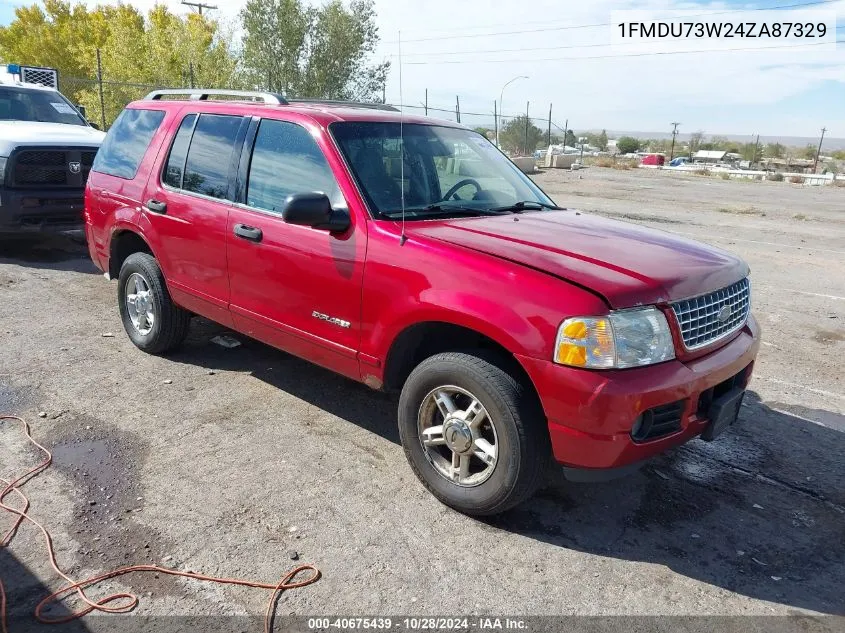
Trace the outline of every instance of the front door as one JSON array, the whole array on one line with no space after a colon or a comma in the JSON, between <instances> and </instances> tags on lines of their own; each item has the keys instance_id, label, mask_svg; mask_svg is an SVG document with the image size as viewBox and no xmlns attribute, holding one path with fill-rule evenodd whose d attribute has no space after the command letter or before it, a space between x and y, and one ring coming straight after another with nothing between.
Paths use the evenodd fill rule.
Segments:
<instances>
[{"instance_id":1,"label":"front door","mask_svg":"<svg viewBox=\"0 0 845 633\"><path fill-rule=\"evenodd\" d=\"M258 126L248 167L240 169L246 184L241 201L230 210L227 235L227 251L232 313L238 330L355 379L361 378L356 357L359 346L362 280L366 247L366 224L353 214L351 227L341 234L285 223L280 215L284 201L291 194L319 191L327 194L335 208L347 205L323 152L310 132L296 123L262 118Z\"/></svg>"}]
</instances>

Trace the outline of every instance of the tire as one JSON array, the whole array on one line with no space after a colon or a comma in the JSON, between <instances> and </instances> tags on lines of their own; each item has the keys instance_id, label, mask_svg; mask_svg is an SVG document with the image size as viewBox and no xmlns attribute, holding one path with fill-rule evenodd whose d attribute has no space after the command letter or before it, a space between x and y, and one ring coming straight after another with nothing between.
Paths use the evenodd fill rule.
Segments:
<instances>
[{"instance_id":1,"label":"tire","mask_svg":"<svg viewBox=\"0 0 845 633\"><path fill-rule=\"evenodd\" d=\"M530 498L542 482L551 453L550 442L544 414L533 392L498 365L496 356L480 351L442 353L428 358L414 369L403 386L399 403L399 433L406 456L415 474L431 493L443 503L465 514L478 516L493 515L503 512ZM485 409L480 433L487 437L487 446L494 442L496 459L492 468L478 457L470 457L467 472L463 467L463 456L468 452L475 454L480 441L475 430L460 425L460 417L473 418L468 412L473 405L446 416L442 396L445 391L457 409L474 399ZM426 447L423 443L423 428L428 442L439 445ZM458 420L457 432L449 428L451 420ZM471 439L466 436L468 428L472 434ZM451 466L451 476L445 473ZM459 451L452 450L457 443ZM489 457L489 448L483 454Z\"/></svg>"},{"instance_id":2,"label":"tire","mask_svg":"<svg viewBox=\"0 0 845 633\"><path fill-rule=\"evenodd\" d=\"M121 268L118 279L118 302L121 318L127 334L137 348L151 354L164 354L177 348L187 336L190 322L190 313L177 306L173 301L169 293L160 267L156 259L148 253L138 252L127 257ZM143 310L144 314L153 314L152 324L145 318L140 320L140 328L138 322L133 322L133 310L139 312L127 297L139 294L137 283L139 277L146 289L140 293L143 297L144 307L149 306L151 311Z\"/></svg>"}]
</instances>

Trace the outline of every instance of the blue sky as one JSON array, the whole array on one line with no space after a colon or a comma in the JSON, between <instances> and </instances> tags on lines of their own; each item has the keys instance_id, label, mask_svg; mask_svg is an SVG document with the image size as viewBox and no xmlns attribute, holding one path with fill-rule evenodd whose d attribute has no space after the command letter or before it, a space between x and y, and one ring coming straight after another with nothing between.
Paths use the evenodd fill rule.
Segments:
<instances>
[{"instance_id":1,"label":"blue sky","mask_svg":"<svg viewBox=\"0 0 845 633\"><path fill-rule=\"evenodd\" d=\"M402 31L403 77L402 94L405 104L420 105L428 88L429 104L453 110L457 94L464 112L480 112L480 116L463 116L463 123L490 121L503 84L515 76L528 75L507 88L504 94L504 109L507 114L523 113L529 100L531 116L546 117L550 103L554 104L553 121L562 127L566 118L575 129L600 128L620 130L669 131L669 121L682 121L681 132L703 131L708 134L753 134L814 137L824 124L832 137L845 137L845 43L832 50L819 49L712 52L695 54L587 59L574 58L607 56L619 51L610 47L610 27L560 28L611 22L611 11L626 9L696 10L761 9L814 2L810 0L720 1L676 0L534 0L530 3L514 0L375 0L382 43L376 52L376 59L392 59L393 67L387 86L388 101L399 102L398 35ZM838 39L845 40L845 0L837 0L806 8L837 11ZM217 17L233 22L244 0L221 1ZM11 21L16 0L0 0L0 25ZM155 0L132 0L128 3L148 10ZM178 0L165 0L175 11L185 12Z\"/></svg>"}]
</instances>

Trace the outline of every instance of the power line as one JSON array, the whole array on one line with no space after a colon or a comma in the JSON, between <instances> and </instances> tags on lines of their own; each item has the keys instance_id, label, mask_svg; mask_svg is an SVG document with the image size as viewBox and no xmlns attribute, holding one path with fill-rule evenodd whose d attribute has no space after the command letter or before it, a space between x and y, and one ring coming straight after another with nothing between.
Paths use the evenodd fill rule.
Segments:
<instances>
[{"instance_id":1,"label":"power line","mask_svg":"<svg viewBox=\"0 0 845 633\"><path fill-rule=\"evenodd\" d=\"M451 39L462 39L480 37L489 37L501 35L510 35L567 30L613 26L611 22L574 25L555 27L546 27L535 29L503 31L483 33L437 36L406 40L405 43L412 42L424 42ZM801 8L835 3L840 0L817 0L807 3L799 3L763 8L757 8L704 13L685 17L704 17L742 12L763 11L771 11L794 8ZM384 43L396 43L395 39Z\"/></svg>"},{"instance_id":2,"label":"power line","mask_svg":"<svg viewBox=\"0 0 845 633\"><path fill-rule=\"evenodd\" d=\"M506 48L479 50L445 51L439 52L428 51L415 53L403 53L403 57L437 56L468 55L494 53L523 52L572 49L591 48L601 48L615 45L611 43L596 43L594 44L586 44L536 47ZM628 45L646 45L651 44L650 42L633 42ZM840 25L835 30L845 30L845 25ZM388 57L395 57L395 55L388 55Z\"/></svg>"},{"instance_id":3,"label":"power line","mask_svg":"<svg viewBox=\"0 0 845 633\"><path fill-rule=\"evenodd\" d=\"M634 57L643 57L669 55L679 55L703 53L719 53L740 51L781 50L845 43L845 38L831 42L819 42L789 46L776 46L722 49L706 49L671 51L663 51L644 53L630 53L590 56L575 56L546 58L512 59L464 60L458 60L406 62L406 65L431 65L464 64L509 63L529 63L572 60L589 60Z\"/></svg>"},{"instance_id":4,"label":"power line","mask_svg":"<svg viewBox=\"0 0 845 633\"><path fill-rule=\"evenodd\" d=\"M535 20L523 22L501 22L451 28L441 28L433 29L421 28L408 29L408 31L433 31L436 33L445 33L458 32L465 33L469 31L483 29L492 29L505 26L512 27L518 27L539 24L549 27L559 22L567 22L564 20L550 20ZM799 8L805 6L814 6L814 2L791 5L768 7L762 7L746 9L736 9L697 15L704 16L719 15L724 13L746 11L773 11L785 8ZM608 23L599 24L576 25L576 28L584 28L596 26L606 26L611 25ZM493 34L482 33L477 35L482 36L491 35ZM828 0L834 2L838 0ZM1 3L5 0L0 0Z\"/></svg>"}]
</instances>

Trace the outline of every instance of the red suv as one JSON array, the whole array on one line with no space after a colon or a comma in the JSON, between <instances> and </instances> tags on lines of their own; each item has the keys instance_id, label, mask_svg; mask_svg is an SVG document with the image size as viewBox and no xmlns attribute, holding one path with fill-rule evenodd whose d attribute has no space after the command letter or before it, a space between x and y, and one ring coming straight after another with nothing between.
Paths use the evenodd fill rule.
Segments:
<instances>
[{"instance_id":1,"label":"red suv","mask_svg":"<svg viewBox=\"0 0 845 633\"><path fill-rule=\"evenodd\" d=\"M483 515L504 511L532 494L552 456L573 480L605 478L634 468L645 459L695 437L710 440L735 421L759 346L759 328L750 312L749 266L733 254L663 232L559 207L482 135L450 122L407 116L387 107L351 103L290 101L274 94L213 91L160 91L128 106L112 127L94 162L86 193L87 234L92 260L118 284L118 306L128 337L144 352L165 353L180 345L195 313L378 389L399 390L398 426L405 453L415 473L438 499L465 513Z\"/></svg>"}]
</instances>

